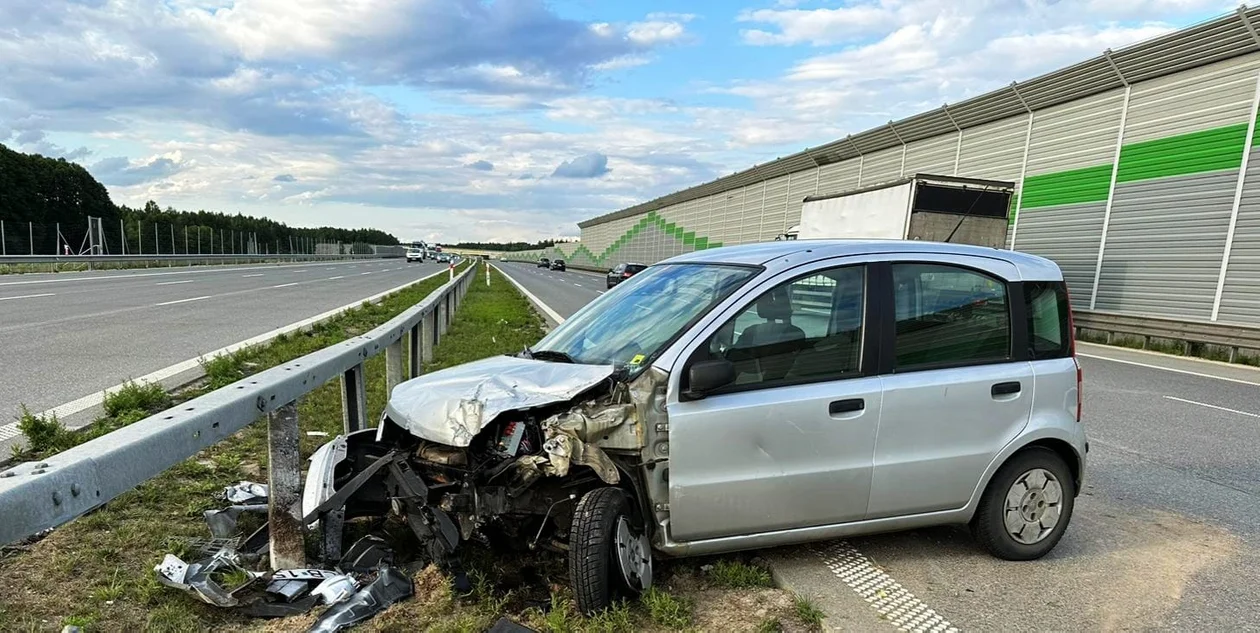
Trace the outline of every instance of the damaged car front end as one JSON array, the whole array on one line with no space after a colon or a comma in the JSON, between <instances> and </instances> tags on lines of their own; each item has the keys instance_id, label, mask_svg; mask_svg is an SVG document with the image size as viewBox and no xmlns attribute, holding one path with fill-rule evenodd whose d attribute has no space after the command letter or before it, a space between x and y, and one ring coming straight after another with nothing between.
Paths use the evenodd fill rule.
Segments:
<instances>
[{"instance_id":1,"label":"damaged car front end","mask_svg":"<svg viewBox=\"0 0 1260 633\"><path fill-rule=\"evenodd\" d=\"M530 350L515 356L492 357L412 379L394 388L378 427L335 438L315 452L306 484L303 512L308 525L320 524L327 548L338 552L342 523L361 517L395 516L405 521L433 559L459 577L458 549L468 541L512 548L545 549L567 554L579 605L585 612L601 609L618 594L645 590L651 583L651 550L656 526L668 523L665 505L649 501L667 499L668 424L664 404L667 373L651 365L651 359L753 272L735 267L697 292L695 278L645 275L634 284L646 287L638 296L629 288L601 311L597 300ZM653 281L673 285L672 294L650 286ZM618 590L609 591L609 575Z\"/></svg>"}]
</instances>

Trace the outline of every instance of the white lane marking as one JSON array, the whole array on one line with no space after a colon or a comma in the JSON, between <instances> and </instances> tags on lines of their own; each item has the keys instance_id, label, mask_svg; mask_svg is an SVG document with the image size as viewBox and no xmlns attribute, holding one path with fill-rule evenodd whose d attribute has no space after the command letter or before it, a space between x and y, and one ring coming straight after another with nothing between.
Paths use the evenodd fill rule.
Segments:
<instances>
[{"instance_id":1,"label":"white lane marking","mask_svg":"<svg viewBox=\"0 0 1260 633\"><path fill-rule=\"evenodd\" d=\"M370 271L368 272L359 273L362 275L369 275L373 273Z\"/></svg>"},{"instance_id":2,"label":"white lane marking","mask_svg":"<svg viewBox=\"0 0 1260 633\"><path fill-rule=\"evenodd\" d=\"M187 270L95 276L85 277L60 277L52 279L40 279L5 282L0 282L0 286L8 286L73 282L107 280L119 280L136 279L157 276L163 276L238 272L252 270L269 270L290 268L299 264L254 266L244 267L224 264L198 267L200 269ZM327 269L334 270L335 266Z\"/></svg>"},{"instance_id":3,"label":"white lane marking","mask_svg":"<svg viewBox=\"0 0 1260 633\"><path fill-rule=\"evenodd\" d=\"M44 293L38 294L27 295L8 297L0 297L0 301L14 300L35 298L55 296L55 293Z\"/></svg>"},{"instance_id":4,"label":"white lane marking","mask_svg":"<svg viewBox=\"0 0 1260 633\"><path fill-rule=\"evenodd\" d=\"M1164 395L1163 397L1166 399L1213 409L1250 417L1255 418L1260 418L1260 414L1252 413L1228 408L1190 400L1172 396Z\"/></svg>"},{"instance_id":5,"label":"white lane marking","mask_svg":"<svg viewBox=\"0 0 1260 633\"><path fill-rule=\"evenodd\" d=\"M597 294L603 294L607 291L605 290L596 290Z\"/></svg>"},{"instance_id":6,"label":"white lane marking","mask_svg":"<svg viewBox=\"0 0 1260 633\"><path fill-rule=\"evenodd\" d=\"M273 289L283 288L298 285L303 282L294 282L272 286Z\"/></svg>"},{"instance_id":7,"label":"white lane marking","mask_svg":"<svg viewBox=\"0 0 1260 633\"><path fill-rule=\"evenodd\" d=\"M1123 360L1109 357L1082 353L1078 352L1076 356L1119 363L1182 374L1260 387L1260 382L1255 382L1187 370L1173 368L1127 360Z\"/></svg>"},{"instance_id":8,"label":"white lane marking","mask_svg":"<svg viewBox=\"0 0 1260 633\"><path fill-rule=\"evenodd\" d=\"M505 272L495 265L495 268L506 278L523 294L540 309L542 310L558 324L563 323L565 319L549 306L536 296L523 287L522 285Z\"/></svg>"},{"instance_id":9,"label":"white lane marking","mask_svg":"<svg viewBox=\"0 0 1260 633\"><path fill-rule=\"evenodd\" d=\"M243 278L261 277L265 275L260 273L258 274L252 274L242 275Z\"/></svg>"},{"instance_id":10,"label":"white lane marking","mask_svg":"<svg viewBox=\"0 0 1260 633\"><path fill-rule=\"evenodd\" d=\"M872 565L869 559L846 541L836 541L830 543L813 546L815 553L834 574L879 612L882 617L899 630L908 631L940 633L945 632L955 633L959 630L941 615L930 608L883 571Z\"/></svg>"},{"instance_id":11,"label":"white lane marking","mask_svg":"<svg viewBox=\"0 0 1260 633\"><path fill-rule=\"evenodd\" d=\"M180 280L182 281L161 282L154 284L157 286L175 285L182 284L191 283L197 280Z\"/></svg>"},{"instance_id":12,"label":"white lane marking","mask_svg":"<svg viewBox=\"0 0 1260 633\"><path fill-rule=\"evenodd\" d=\"M196 301L202 300L210 298L208 294L207 296L203 296L183 299L159 303L154 306L165 306L179 304Z\"/></svg>"},{"instance_id":13,"label":"white lane marking","mask_svg":"<svg viewBox=\"0 0 1260 633\"><path fill-rule=\"evenodd\" d=\"M302 269L300 270L291 271L291 272L296 273L303 273L308 271L306 269Z\"/></svg>"},{"instance_id":14,"label":"white lane marking","mask_svg":"<svg viewBox=\"0 0 1260 633\"><path fill-rule=\"evenodd\" d=\"M334 276L336 277L331 277L327 279L329 280L335 280L342 279L345 277L343 276Z\"/></svg>"},{"instance_id":15,"label":"white lane marking","mask_svg":"<svg viewBox=\"0 0 1260 633\"><path fill-rule=\"evenodd\" d=\"M193 380L204 374L200 370L202 360L229 354L244 348L266 343L281 335L314 325L352 309L360 307L364 302L375 303L387 296L446 272L439 271L366 298L300 321L176 364L135 379L137 383L158 383L196 369L199 373L188 380ZM106 393L112 393L124 387L126 382L96 393L84 396L40 413L41 418L54 416L63 419L102 404ZM16 422L0 425L0 440L15 437L19 434Z\"/></svg>"}]
</instances>

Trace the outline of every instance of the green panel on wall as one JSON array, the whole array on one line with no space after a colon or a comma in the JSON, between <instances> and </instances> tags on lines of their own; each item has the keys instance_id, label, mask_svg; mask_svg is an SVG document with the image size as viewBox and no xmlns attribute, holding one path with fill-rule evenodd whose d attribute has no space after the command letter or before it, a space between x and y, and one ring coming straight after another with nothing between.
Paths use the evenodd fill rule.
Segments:
<instances>
[{"instance_id":1,"label":"green panel on wall","mask_svg":"<svg viewBox=\"0 0 1260 633\"><path fill-rule=\"evenodd\" d=\"M1240 168L1248 124L1236 125L1127 145L1122 148L1116 182L1126 182Z\"/></svg>"},{"instance_id":2,"label":"green panel on wall","mask_svg":"<svg viewBox=\"0 0 1260 633\"><path fill-rule=\"evenodd\" d=\"M1025 179L1020 203L1023 209L1106 200L1110 189L1111 165L1102 165L1029 177Z\"/></svg>"}]
</instances>

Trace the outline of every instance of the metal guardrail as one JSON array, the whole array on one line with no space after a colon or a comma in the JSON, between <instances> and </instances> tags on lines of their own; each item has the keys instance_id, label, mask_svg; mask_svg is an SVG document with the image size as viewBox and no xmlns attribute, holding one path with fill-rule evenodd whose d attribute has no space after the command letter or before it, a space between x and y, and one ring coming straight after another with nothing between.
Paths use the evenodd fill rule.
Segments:
<instances>
[{"instance_id":1,"label":"metal guardrail","mask_svg":"<svg viewBox=\"0 0 1260 633\"><path fill-rule=\"evenodd\" d=\"M1178 341L1187 346L1194 344L1207 344L1229 348L1229 362L1235 362L1240 349L1260 350L1260 327L1250 327L1241 325L1182 320L1162 317L1125 315L1116 313L1083 311L1077 310L1073 314L1077 337L1082 329L1106 333L1108 344L1114 334L1143 337L1143 348L1148 347L1152 338Z\"/></svg>"},{"instance_id":2,"label":"metal guardrail","mask_svg":"<svg viewBox=\"0 0 1260 633\"><path fill-rule=\"evenodd\" d=\"M391 254L386 255L368 254L357 255L313 254L204 254L192 255L188 254L146 255L10 255L0 256L0 265L40 264L111 263L133 263L156 262L171 263L202 262L229 263L243 261L276 260L293 261L314 261L360 259L378 259L402 256Z\"/></svg>"},{"instance_id":3,"label":"metal guardrail","mask_svg":"<svg viewBox=\"0 0 1260 633\"><path fill-rule=\"evenodd\" d=\"M474 264L406 311L369 332L261 372L43 460L20 464L0 475L0 545L20 540L79 517L199 452L227 438L264 415L268 416L270 501L269 517L273 565L301 566L303 546L300 500L302 482L296 400L333 379L341 380L344 426L347 433L367 427L365 361L385 351L387 392L406 378L420 375L422 362L432 360L434 349L473 282L478 266ZM404 368L403 342L409 346L410 368Z\"/></svg>"}]
</instances>

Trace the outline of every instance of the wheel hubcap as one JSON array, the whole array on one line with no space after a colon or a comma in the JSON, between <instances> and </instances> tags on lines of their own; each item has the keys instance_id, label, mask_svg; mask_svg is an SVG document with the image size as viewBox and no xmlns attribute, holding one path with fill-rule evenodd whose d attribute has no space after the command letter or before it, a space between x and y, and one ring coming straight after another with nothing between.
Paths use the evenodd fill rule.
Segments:
<instances>
[{"instance_id":1,"label":"wheel hubcap","mask_svg":"<svg viewBox=\"0 0 1260 633\"><path fill-rule=\"evenodd\" d=\"M1062 487L1055 475L1046 469L1036 468L1026 472L1017 479L1011 487L1006 498L1004 520L1005 527L1013 539L1022 544L1031 545L1043 540L1053 532L1060 519L1062 496Z\"/></svg>"},{"instance_id":2,"label":"wheel hubcap","mask_svg":"<svg viewBox=\"0 0 1260 633\"><path fill-rule=\"evenodd\" d=\"M652 565L650 544L645 534L640 533L632 527L627 517L623 516L618 519L615 537L616 553L619 567L625 582L628 586L637 591L642 591L651 586L652 574Z\"/></svg>"}]
</instances>

